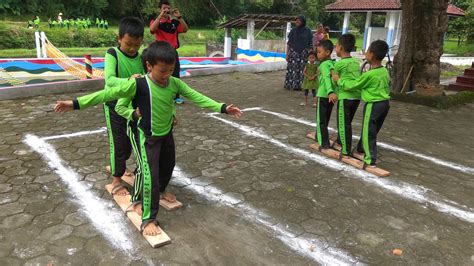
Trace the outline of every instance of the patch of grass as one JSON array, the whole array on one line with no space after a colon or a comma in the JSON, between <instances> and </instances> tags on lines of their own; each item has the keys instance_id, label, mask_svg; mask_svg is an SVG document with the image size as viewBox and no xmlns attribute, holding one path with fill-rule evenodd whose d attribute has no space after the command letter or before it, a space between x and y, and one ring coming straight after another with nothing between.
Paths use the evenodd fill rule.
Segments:
<instances>
[{"instance_id":1,"label":"patch of grass","mask_svg":"<svg viewBox=\"0 0 474 266\"><path fill-rule=\"evenodd\" d=\"M93 57L104 57L105 53L109 47L80 48L58 48L69 57L82 57L86 54L89 54ZM36 58L36 49L5 49L0 51L0 58ZM181 57L201 57L206 55L205 44L193 44L189 45L184 45L178 50Z\"/></svg>"},{"instance_id":2,"label":"patch of grass","mask_svg":"<svg viewBox=\"0 0 474 266\"><path fill-rule=\"evenodd\" d=\"M464 42L459 45L459 47L456 40L446 40L444 46L444 53L449 54L454 54L458 56L474 56L474 43L470 43Z\"/></svg>"},{"instance_id":3,"label":"patch of grass","mask_svg":"<svg viewBox=\"0 0 474 266\"><path fill-rule=\"evenodd\" d=\"M392 99L403 102L422 105L430 107L442 109L446 109L474 102L474 92L463 91L455 94L450 95L438 96L422 96L415 93L411 94L392 93Z\"/></svg>"}]
</instances>

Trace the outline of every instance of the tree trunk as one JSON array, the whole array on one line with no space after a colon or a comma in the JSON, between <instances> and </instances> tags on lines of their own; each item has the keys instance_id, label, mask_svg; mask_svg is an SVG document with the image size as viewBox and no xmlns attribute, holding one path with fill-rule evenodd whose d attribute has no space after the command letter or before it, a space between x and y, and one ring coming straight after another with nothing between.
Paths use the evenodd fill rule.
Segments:
<instances>
[{"instance_id":1,"label":"tree trunk","mask_svg":"<svg viewBox=\"0 0 474 266\"><path fill-rule=\"evenodd\" d=\"M402 31L399 49L394 61L395 65L392 90L399 93L402 89L406 80L409 79L404 92L415 90L420 94L425 95L438 95L442 94L442 90L440 86L440 58L443 53L444 36L448 25L447 9L449 0L400 0L402 7ZM412 66L414 67L410 77L408 75Z\"/></svg>"}]
</instances>

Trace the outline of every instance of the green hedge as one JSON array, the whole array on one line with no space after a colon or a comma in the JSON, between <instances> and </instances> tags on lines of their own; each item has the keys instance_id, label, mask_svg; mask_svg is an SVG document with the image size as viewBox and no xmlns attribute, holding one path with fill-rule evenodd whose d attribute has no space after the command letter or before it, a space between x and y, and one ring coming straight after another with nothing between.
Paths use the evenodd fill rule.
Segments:
<instances>
[{"instance_id":1,"label":"green hedge","mask_svg":"<svg viewBox=\"0 0 474 266\"><path fill-rule=\"evenodd\" d=\"M392 93L392 99L403 102L422 105L442 109L446 109L474 102L474 92L463 91L458 93L450 95L438 96L422 96L415 93L411 94Z\"/></svg>"},{"instance_id":2,"label":"green hedge","mask_svg":"<svg viewBox=\"0 0 474 266\"><path fill-rule=\"evenodd\" d=\"M70 29L70 30L58 28L53 29L47 28L41 29L54 46L61 47L107 47L114 46L118 43L115 31L108 31L100 29ZM14 25L10 25L0 22L0 43L0 49L31 49L35 48L34 29L27 29L27 28Z\"/></svg>"}]
</instances>

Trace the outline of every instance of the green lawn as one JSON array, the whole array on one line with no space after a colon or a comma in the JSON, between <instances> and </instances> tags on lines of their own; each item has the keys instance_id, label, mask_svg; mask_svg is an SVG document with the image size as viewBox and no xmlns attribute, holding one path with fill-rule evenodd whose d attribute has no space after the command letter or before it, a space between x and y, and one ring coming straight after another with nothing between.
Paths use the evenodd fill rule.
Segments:
<instances>
[{"instance_id":1,"label":"green lawn","mask_svg":"<svg viewBox=\"0 0 474 266\"><path fill-rule=\"evenodd\" d=\"M206 41L211 41L222 40L222 30L218 30L214 28L195 28L191 26L191 28L187 33L179 35L182 46L179 50L181 56L205 56L205 45ZM454 54L458 56L474 56L474 43L470 44L464 42L459 47L456 40L447 40L445 43L445 54ZM85 53L89 53L93 56L98 57L102 57L108 47L88 48L76 47L78 48L60 48L65 54L71 57L82 57ZM36 57L36 49L5 49L0 51L0 58ZM154 37L149 32L147 27L145 34L145 38L144 43L147 44L153 41ZM359 37L356 41L356 45L359 52L362 48L363 38ZM3 21L8 24L17 25L26 25L26 22L10 21ZM245 37L245 32L234 30L232 35ZM118 26L110 26L109 31L118 32ZM40 27L47 27L47 23L43 22ZM261 34L259 38L265 38L267 34ZM335 44L338 39L333 38L332 40ZM272 32L268 32L270 37ZM235 37L234 41L237 41Z\"/></svg>"},{"instance_id":2,"label":"green lawn","mask_svg":"<svg viewBox=\"0 0 474 266\"><path fill-rule=\"evenodd\" d=\"M108 47L98 47L94 48L59 48L61 51L70 57L83 57L86 53L91 55L93 57L103 57ZM8 49L6 50L0 50L0 58L36 58L36 49ZM185 45L178 50L180 55L184 57L197 56L201 56L201 57L206 55L205 46L204 44L194 44L192 45Z\"/></svg>"},{"instance_id":3,"label":"green lawn","mask_svg":"<svg viewBox=\"0 0 474 266\"><path fill-rule=\"evenodd\" d=\"M458 47L457 40L446 40L445 42L444 49L444 53L449 54L455 54L459 56L474 56L474 43L468 43L464 42L459 45Z\"/></svg>"}]
</instances>

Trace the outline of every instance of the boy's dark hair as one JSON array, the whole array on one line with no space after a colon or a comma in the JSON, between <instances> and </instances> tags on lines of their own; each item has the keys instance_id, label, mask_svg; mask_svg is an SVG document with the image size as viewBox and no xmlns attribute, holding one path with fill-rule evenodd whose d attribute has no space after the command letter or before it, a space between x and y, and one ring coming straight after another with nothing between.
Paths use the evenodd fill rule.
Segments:
<instances>
[{"instance_id":1,"label":"boy's dark hair","mask_svg":"<svg viewBox=\"0 0 474 266\"><path fill-rule=\"evenodd\" d=\"M330 32L330 28L327 26L325 26L324 29L325 32L328 33Z\"/></svg>"},{"instance_id":2,"label":"boy's dark hair","mask_svg":"<svg viewBox=\"0 0 474 266\"><path fill-rule=\"evenodd\" d=\"M311 50L308 55L308 59L309 57L310 56L312 55L316 57L317 55L316 51L312 50Z\"/></svg>"},{"instance_id":3,"label":"boy's dark hair","mask_svg":"<svg viewBox=\"0 0 474 266\"><path fill-rule=\"evenodd\" d=\"M170 2L166 0L161 0L159 3L159 8L163 7L162 6L162 5L166 5L171 6Z\"/></svg>"},{"instance_id":4,"label":"boy's dark hair","mask_svg":"<svg viewBox=\"0 0 474 266\"><path fill-rule=\"evenodd\" d=\"M135 17L125 17L120 20L119 27L119 37L121 38L125 36L125 34L127 34L131 37L136 37L134 38L143 37L144 35L144 26L143 22L139 19Z\"/></svg>"},{"instance_id":5,"label":"boy's dark hair","mask_svg":"<svg viewBox=\"0 0 474 266\"><path fill-rule=\"evenodd\" d=\"M339 45L344 49L344 51L349 53L355 51L356 38L355 37L353 34L348 33L340 36L338 40Z\"/></svg>"},{"instance_id":6,"label":"boy's dark hair","mask_svg":"<svg viewBox=\"0 0 474 266\"><path fill-rule=\"evenodd\" d=\"M331 54L334 48L334 45L331 40L321 40L319 44L319 46L323 48L325 50L330 52Z\"/></svg>"},{"instance_id":7,"label":"boy's dark hair","mask_svg":"<svg viewBox=\"0 0 474 266\"><path fill-rule=\"evenodd\" d=\"M142 54L142 63L146 70L146 62L150 63L153 66L160 62L170 65L175 64L176 60L176 52L174 48L167 42L161 41L156 41L151 44L146 48Z\"/></svg>"},{"instance_id":8,"label":"boy's dark hair","mask_svg":"<svg viewBox=\"0 0 474 266\"><path fill-rule=\"evenodd\" d=\"M389 50L389 46L388 45L385 41L381 40L377 40L373 42L372 42L368 50L373 53L376 59L379 60L383 60L387 54Z\"/></svg>"}]
</instances>

